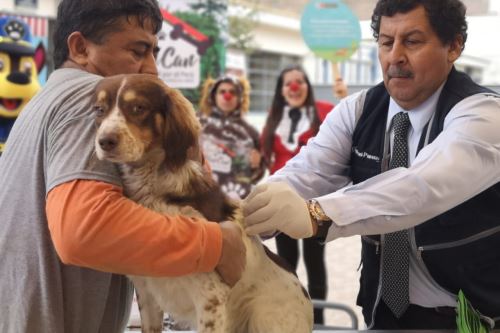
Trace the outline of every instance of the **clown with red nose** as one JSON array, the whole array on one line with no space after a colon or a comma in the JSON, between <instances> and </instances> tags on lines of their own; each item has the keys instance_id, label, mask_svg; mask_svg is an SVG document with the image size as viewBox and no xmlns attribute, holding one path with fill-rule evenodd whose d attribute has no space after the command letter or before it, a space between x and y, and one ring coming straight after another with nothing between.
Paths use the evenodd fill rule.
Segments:
<instances>
[{"instance_id":1,"label":"clown with red nose","mask_svg":"<svg viewBox=\"0 0 500 333\"><path fill-rule=\"evenodd\" d=\"M303 106L308 94L308 87L305 81L304 77L302 73L298 71L291 71L284 77L285 81L283 85L282 92L283 96L290 107L299 107Z\"/></svg>"},{"instance_id":2,"label":"clown with red nose","mask_svg":"<svg viewBox=\"0 0 500 333\"><path fill-rule=\"evenodd\" d=\"M234 199L240 199L246 197L252 187L263 175L265 170L260 153L259 132L244 119L244 114L249 110L249 95L250 87L246 79L229 76L224 76L215 80L209 79L205 82L200 103L200 120L202 127L200 145L212 169L212 174L214 178L221 186L224 192Z\"/></svg>"},{"instance_id":3,"label":"clown with red nose","mask_svg":"<svg viewBox=\"0 0 500 333\"><path fill-rule=\"evenodd\" d=\"M264 155L271 174L283 167L288 160L295 155L306 142L310 138L315 135L321 122L329 111L333 108L333 104L323 101L316 101L313 92L310 82L303 68L297 65L292 65L282 70L278 78L275 89L273 98L264 129L262 138Z\"/></svg>"},{"instance_id":4,"label":"clown with red nose","mask_svg":"<svg viewBox=\"0 0 500 333\"><path fill-rule=\"evenodd\" d=\"M227 82L221 82L217 87L215 91L215 104L220 110L226 114L228 114L234 111L239 107L240 97L240 92L237 86L231 83Z\"/></svg>"}]
</instances>

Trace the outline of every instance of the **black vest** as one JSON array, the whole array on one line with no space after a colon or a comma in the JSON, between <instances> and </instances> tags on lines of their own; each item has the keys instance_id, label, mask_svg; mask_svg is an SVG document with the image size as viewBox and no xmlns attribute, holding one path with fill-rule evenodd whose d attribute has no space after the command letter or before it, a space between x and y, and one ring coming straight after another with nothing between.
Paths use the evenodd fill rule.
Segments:
<instances>
[{"instance_id":1,"label":"black vest","mask_svg":"<svg viewBox=\"0 0 500 333\"><path fill-rule=\"evenodd\" d=\"M454 294L462 289L475 308L485 315L498 320L500 316L500 182L476 196L448 211L415 227L410 234L414 235L418 254L435 281L443 288ZM382 83L368 90L361 116L353 133L350 176L354 183L359 183L382 172L384 143L389 102L390 96ZM422 148L427 130L427 126L431 126L430 130L429 143L433 141L443 129L444 120L449 111L459 102L469 96L480 93L495 93L476 84L465 74L452 69L439 97L433 122L425 127L418 148ZM368 326L372 325L375 304L377 303L380 269L380 235L376 236L362 237L362 270L357 304L363 307L363 315Z\"/></svg>"}]
</instances>

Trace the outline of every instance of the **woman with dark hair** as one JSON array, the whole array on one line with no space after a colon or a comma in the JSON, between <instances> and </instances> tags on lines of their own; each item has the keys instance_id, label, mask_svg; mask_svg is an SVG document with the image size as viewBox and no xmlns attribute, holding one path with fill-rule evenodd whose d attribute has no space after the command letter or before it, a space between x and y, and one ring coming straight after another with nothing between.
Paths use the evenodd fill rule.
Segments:
<instances>
[{"instance_id":1,"label":"woman with dark hair","mask_svg":"<svg viewBox=\"0 0 500 333\"><path fill-rule=\"evenodd\" d=\"M309 138L317 133L321 122L316 108L314 96L310 82L304 70L299 65L291 65L282 70L278 78L272 103L266 122L263 133L263 153L272 174L283 166L292 157L297 153L301 145L305 144Z\"/></svg>"},{"instance_id":2,"label":"woman with dark hair","mask_svg":"<svg viewBox=\"0 0 500 333\"><path fill-rule=\"evenodd\" d=\"M317 134L322 119L334 105L324 102L316 104L311 84L304 70L299 65L291 65L282 70L278 78L272 103L263 132L263 154L271 174L283 167L287 161L297 154L301 147L306 144L308 139ZM326 300L327 290L326 268L324 261L324 245L313 238L303 239L303 256L308 278L308 290L312 299ZM278 254L282 257L296 270L299 256L299 250L298 241L284 234L279 234L276 239ZM323 311L315 308L314 319L315 323L323 323Z\"/></svg>"}]
</instances>

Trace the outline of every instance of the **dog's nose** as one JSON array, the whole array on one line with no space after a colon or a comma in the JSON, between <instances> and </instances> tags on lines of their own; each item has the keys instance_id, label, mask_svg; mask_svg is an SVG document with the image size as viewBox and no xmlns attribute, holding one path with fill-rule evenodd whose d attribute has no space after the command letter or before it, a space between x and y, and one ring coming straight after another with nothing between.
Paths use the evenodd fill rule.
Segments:
<instances>
[{"instance_id":1,"label":"dog's nose","mask_svg":"<svg viewBox=\"0 0 500 333\"><path fill-rule=\"evenodd\" d=\"M113 133L105 135L103 137L99 138L98 142L100 147L105 151L110 151L114 149L117 146L118 142L118 135Z\"/></svg>"}]
</instances>

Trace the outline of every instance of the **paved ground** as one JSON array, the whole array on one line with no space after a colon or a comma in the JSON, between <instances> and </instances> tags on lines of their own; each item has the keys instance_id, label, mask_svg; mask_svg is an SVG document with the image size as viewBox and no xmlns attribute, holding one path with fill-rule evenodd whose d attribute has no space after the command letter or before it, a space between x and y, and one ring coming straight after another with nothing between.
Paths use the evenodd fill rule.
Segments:
<instances>
[{"instance_id":1,"label":"paved ground","mask_svg":"<svg viewBox=\"0 0 500 333\"><path fill-rule=\"evenodd\" d=\"M361 313L361 308L355 305L355 301L359 286L359 271L357 271L360 261L360 248L361 246L359 236L339 239L326 244L326 254L325 259L327 263L328 279L328 284L329 288L327 301L337 302L348 306L356 312L360 328L364 328L364 323ZM325 314L326 324L337 326L351 326L351 321L348 315L341 311L329 310L325 310ZM298 269L298 275L303 284L307 286L307 277L304 265L301 259ZM274 240L266 240L266 245L275 252L275 244Z\"/></svg>"}]
</instances>

